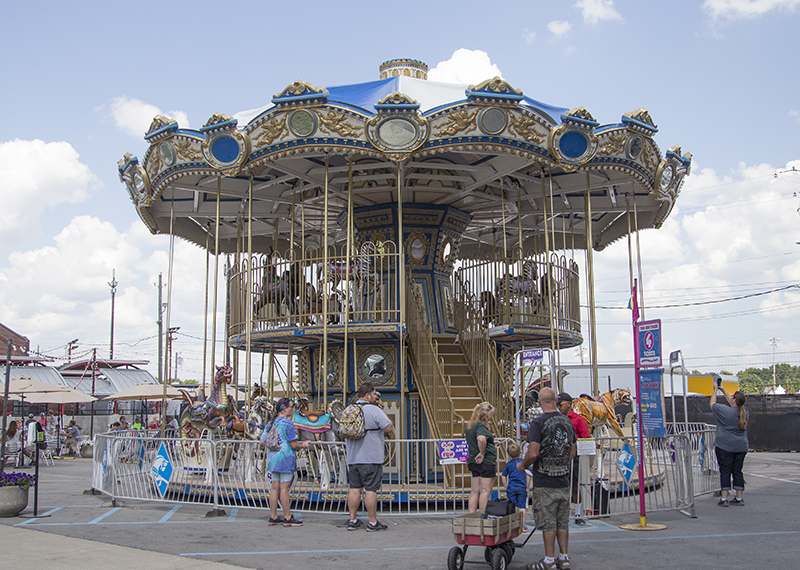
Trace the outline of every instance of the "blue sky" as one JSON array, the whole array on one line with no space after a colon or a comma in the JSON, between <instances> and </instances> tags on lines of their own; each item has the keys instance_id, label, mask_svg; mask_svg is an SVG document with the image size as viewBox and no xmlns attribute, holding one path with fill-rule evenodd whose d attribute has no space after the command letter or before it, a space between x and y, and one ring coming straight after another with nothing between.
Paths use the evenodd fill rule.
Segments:
<instances>
[{"instance_id":1,"label":"blue sky","mask_svg":"<svg viewBox=\"0 0 800 570\"><path fill-rule=\"evenodd\" d=\"M141 136L156 113L175 116L181 125L198 129L215 111L230 114L263 105L278 91L299 77L322 87L376 80L381 61L407 56L427 62L442 79L475 83L497 73L536 100L564 107L584 106L602 123L617 122L622 114L644 106L660 128L656 139L663 152L676 143L694 156L693 168L669 220L662 229L641 234L647 316L664 320L665 351L679 349L699 368L728 369L771 364L770 338L778 337L778 359L800 365L797 321L800 295L791 289L735 301L685 307L655 307L726 299L778 289L800 282L799 173L783 172L800 165L800 76L796 67L800 0L724 0L653 2L591 0L534 2L409 2L389 8L373 2L137 2L55 2L15 3L4 7L0 28L3 121L0 130L0 320L49 354L63 357L65 343L78 337L82 348L108 353L111 273L118 275L114 356L155 360L156 275L167 272L168 237L148 235L117 177L116 163L126 151L142 157L147 145ZM629 360L632 344L626 304L627 246L620 243L595 256L598 305L618 308L598 311L598 349L602 363ZM179 273L171 323L182 328L175 349L183 351L182 377L200 377L202 365L204 253L185 243L178 243ZM564 351L562 360L575 361L577 351Z\"/></svg>"}]
</instances>

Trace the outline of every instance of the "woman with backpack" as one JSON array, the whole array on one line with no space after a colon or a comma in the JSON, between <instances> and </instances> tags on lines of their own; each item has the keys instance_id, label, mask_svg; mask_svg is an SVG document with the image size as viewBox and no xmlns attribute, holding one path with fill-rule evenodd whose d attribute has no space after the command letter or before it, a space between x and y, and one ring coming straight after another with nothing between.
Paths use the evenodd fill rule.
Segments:
<instances>
[{"instance_id":1,"label":"woman with backpack","mask_svg":"<svg viewBox=\"0 0 800 570\"><path fill-rule=\"evenodd\" d=\"M296 470L296 450L309 447L310 441L300 442L296 433L295 427L291 420L295 410L294 402L288 398L282 398L278 403L275 409L277 416L264 430L261 439L261 445L267 447L269 451L267 465L267 469L271 474L271 486L269 496L271 515L268 525L273 526L282 524L286 527L301 526L303 521L294 518L290 510L290 489ZM283 517L278 516L278 508L279 502L283 512Z\"/></svg>"}]
</instances>

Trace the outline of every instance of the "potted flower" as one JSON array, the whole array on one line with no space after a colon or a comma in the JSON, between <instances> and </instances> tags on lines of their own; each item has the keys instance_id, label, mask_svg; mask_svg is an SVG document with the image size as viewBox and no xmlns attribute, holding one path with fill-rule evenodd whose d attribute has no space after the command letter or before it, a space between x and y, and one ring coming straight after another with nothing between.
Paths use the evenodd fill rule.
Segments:
<instances>
[{"instance_id":1,"label":"potted flower","mask_svg":"<svg viewBox=\"0 0 800 570\"><path fill-rule=\"evenodd\" d=\"M18 472L11 472L9 473L0 473L0 517L12 517L16 516L26 508L28 503L28 490L35 482L35 475Z\"/></svg>"}]
</instances>

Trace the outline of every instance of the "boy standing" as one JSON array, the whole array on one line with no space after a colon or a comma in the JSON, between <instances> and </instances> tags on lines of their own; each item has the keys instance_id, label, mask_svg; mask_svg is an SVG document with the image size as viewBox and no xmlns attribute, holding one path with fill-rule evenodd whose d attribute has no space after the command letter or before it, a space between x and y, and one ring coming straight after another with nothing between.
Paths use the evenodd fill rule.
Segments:
<instances>
[{"instance_id":1,"label":"boy standing","mask_svg":"<svg viewBox=\"0 0 800 570\"><path fill-rule=\"evenodd\" d=\"M502 483L506 488L507 499L513 503L517 508L523 511L523 526L525 523L525 513L527 506L527 499L529 484L529 476L524 472L518 470L517 465L520 461L521 447L515 443L511 443L508 447L508 455L510 459L505 466L501 476Z\"/></svg>"}]
</instances>

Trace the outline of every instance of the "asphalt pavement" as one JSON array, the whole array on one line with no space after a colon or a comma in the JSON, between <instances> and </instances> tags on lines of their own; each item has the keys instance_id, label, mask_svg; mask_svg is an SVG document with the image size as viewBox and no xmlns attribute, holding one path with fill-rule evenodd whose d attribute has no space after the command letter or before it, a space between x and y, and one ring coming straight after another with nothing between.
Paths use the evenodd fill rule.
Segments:
<instances>
[{"instance_id":1,"label":"asphalt pavement","mask_svg":"<svg viewBox=\"0 0 800 570\"><path fill-rule=\"evenodd\" d=\"M447 568L448 551L456 544L450 528L450 516L378 516L389 528L384 532L346 531L346 517L316 513L299 513L305 524L300 527L267 526L268 510L226 509L225 516L207 517L209 506L126 501L113 504L108 496L86 493L91 487L91 459L64 459L51 466L41 466L37 516L33 516L33 490L24 517L0 518L0 564L4 568L37 566L51 570L141 569L158 570L302 567L330 570ZM799 568L797 543L800 535L797 496L800 492L800 455L792 453L749 453L745 462L746 489L744 506L717 507L717 498L711 495L697 497L694 520L676 511L647 514L647 522L667 525L662 531L634 531L620 529L621 524L640 522L638 516L618 516L590 521L585 527L571 527L570 540L571 568L596 570L634 568L660 569L714 567L728 570L762 568ZM540 534L535 532L525 547L517 550L509 567L521 569L544 555ZM483 550L473 547L467 553L468 568L483 560Z\"/></svg>"}]
</instances>

